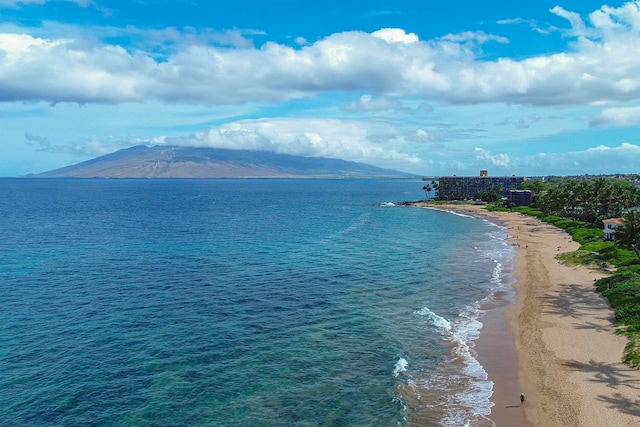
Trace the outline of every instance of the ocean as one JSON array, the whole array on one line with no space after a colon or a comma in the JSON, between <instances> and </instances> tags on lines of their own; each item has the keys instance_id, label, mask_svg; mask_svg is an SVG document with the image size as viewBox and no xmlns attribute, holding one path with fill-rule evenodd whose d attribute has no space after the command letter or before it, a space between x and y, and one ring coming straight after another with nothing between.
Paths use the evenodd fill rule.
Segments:
<instances>
[{"instance_id":1,"label":"ocean","mask_svg":"<svg viewBox=\"0 0 640 427\"><path fill-rule=\"evenodd\" d=\"M513 255L505 229L483 220L432 209L398 206L396 202L424 199L420 180L293 180L281 179L217 180L0 179L0 426L490 426L492 383L475 355L474 344L481 332L484 307L490 306L496 293L510 288L509 268Z\"/></svg>"}]
</instances>

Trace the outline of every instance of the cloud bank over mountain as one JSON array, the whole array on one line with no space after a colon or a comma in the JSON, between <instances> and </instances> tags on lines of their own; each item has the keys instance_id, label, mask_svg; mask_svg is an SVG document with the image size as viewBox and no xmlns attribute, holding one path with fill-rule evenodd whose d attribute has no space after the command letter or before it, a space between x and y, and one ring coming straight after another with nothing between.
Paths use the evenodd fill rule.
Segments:
<instances>
[{"instance_id":1,"label":"cloud bank over mountain","mask_svg":"<svg viewBox=\"0 0 640 427\"><path fill-rule=\"evenodd\" d=\"M100 152L141 143L162 143L270 150L297 155L330 156L397 168L405 163L414 171L472 170L483 161L505 171L537 173L543 166L531 159L562 158L568 171L574 153L581 153L585 169L598 164L592 148L605 144L616 154L619 146L636 146L640 141L619 136L596 143L594 132L582 148L562 154L543 151L563 134L579 139L582 132L639 127L640 119L640 1L630 1L615 7L603 5L585 16L558 6L545 12L565 27L517 17L496 21L493 33L478 29L445 34L425 40L417 33L395 26L370 31L346 30L318 36L314 41L306 37L272 38L263 30L174 27L154 28L141 25L117 26L85 26L43 20L38 27L6 22L0 25L0 113L20 104L34 105L45 121L56 115L45 107L69 111L71 103L102 112L106 108L125 116L145 105L168 117L173 106L186 106L199 114L206 110L215 116L226 109L244 108L246 113L219 120L206 119L185 128L183 117L171 132L151 131L137 133L68 135L50 134L23 124L21 140L43 152ZM552 33L568 42L566 49L522 56L496 54L504 49L517 53L519 41L499 33L519 26L549 37ZM52 2L0 0L0 5L19 13ZM64 1L88 11L100 8L97 1ZM545 140L538 151L532 152L530 141ZM68 149L90 141L87 149ZM101 8L106 17L116 12ZM106 119L96 116L97 127Z\"/></svg>"}]
</instances>

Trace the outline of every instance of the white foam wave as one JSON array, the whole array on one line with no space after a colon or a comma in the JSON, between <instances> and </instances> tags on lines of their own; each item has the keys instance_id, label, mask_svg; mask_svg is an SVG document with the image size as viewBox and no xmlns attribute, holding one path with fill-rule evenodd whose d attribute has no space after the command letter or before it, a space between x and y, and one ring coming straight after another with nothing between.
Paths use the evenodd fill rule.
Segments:
<instances>
[{"instance_id":1,"label":"white foam wave","mask_svg":"<svg viewBox=\"0 0 640 427\"><path fill-rule=\"evenodd\" d=\"M465 365L464 373L478 379L487 380L487 373L475 357L474 353L471 347L473 341L477 340L480 335L480 330L483 325L478 319L481 313L477 306L468 306L463 310L455 324L452 334L453 339L458 343L453 352L464 361Z\"/></svg>"},{"instance_id":2,"label":"white foam wave","mask_svg":"<svg viewBox=\"0 0 640 427\"><path fill-rule=\"evenodd\" d=\"M450 322L446 319L436 314L426 307L422 308L415 313L422 316L428 320L432 324L442 333L450 331L452 327Z\"/></svg>"},{"instance_id":3,"label":"white foam wave","mask_svg":"<svg viewBox=\"0 0 640 427\"><path fill-rule=\"evenodd\" d=\"M422 383L425 388L432 390L441 390L441 396L448 396L444 401L440 400L432 404L443 411L442 426L456 426L471 425L480 420L483 424L492 425L492 421L487 418L494 404L489 400L493 393L493 382L488 380L488 375L476 357L474 347L474 341L478 339L483 325L479 319L482 314L479 302L464 308L457 317L450 322L425 307L416 313L428 319L433 325L437 327L444 338L453 344L450 362L444 364ZM458 364L454 371L450 370Z\"/></svg>"},{"instance_id":4,"label":"white foam wave","mask_svg":"<svg viewBox=\"0 0 640 427\"><path fill-rule=\"evenodd\" d=\"M460 213L461 212L449 211L447 210L446 212L450 213L457 216L468 218L474 218L474 216L466 214Z\"/></svg>"},{"instance_id":5,"label":"white foam wave","mask_svg":"<svg viewBox=\"0 0 640 427\"><path fill-rule=\"evenodd\" d=\"M506 290L513 281L510 275L510 267L516 250L506 241L507 236L505 227L499 227L485 234L489 238L478 243L477 250L482 258L491 260L495 263L492 271L490 280L491 286L489 289L492 294L497 290Z\"/></svg>"},{"instance_id":6,"label":"white foam wave","mask_svg":"<svg viewBox=\"0 0 640 427\"><path fill-rule=\"evenodd\" d=\"M424 205L423 209L428 209L435 210L448 213L454 215L467 218L477 218L472 215L466 214L459 212L445 209L437 207L425 206Z\"/></svg>"},{"instance_id":7,"label":"white foam wave","mask_svg":"<svg viewBox=\"0 0 640 427\"><path fill-rule=\"evenodd\" d=\"M353 221L349 226L344 229L328 235L325 239L321 240L321 243L329 243L335 239L342 238L359 229L368 219L369 215L363 214L355 219Z\"/></svg>"},{"instance_id":8,"label":"white foam wave","mask_svg":"<svg viewBox=\"0 0 640 427\"><path fill-rule=\"evenodd\" d=\"M394 203L390 202L384 202L386 203L381 203L381 205L379 206L388 207L397 206Z\"/></svg>"},{"instance_id":9,"label":"white foam wave","mask_svg":"<svg viewBox=\"0 0 640 427\"><path fill-rule=\"evenodd\" d=\"M452 338L456 344L452 352L455 357L463 362L462 372L468 379L468 384L463 392L457 392L452 399L458 404L453 405L447 409L447 415L443 424L449 426L459 426L469 422L469 412L467 408L472 408L474 416L487 417L491 412L491 408L494 404L490 400L493 390L493 382L488 380L488 374L475 356L474 346L473 342L479 338L481 329L483 325L478 319L482 313L477 304L466 307L452 325Z\"/></svg>"},{"instance_id":10,"label":"white foam wave","mask_svg":"<svg viewBox=\"0 0 640 427\"><path fill-rule=\"evenodd\" d=\"M394 377L398 377L401 373L406 372L408 366L408 362L405 358L401 357L400 357L398 361L396 363L394 367L393 373Z\"/></svg>"},{"instance_id":11,"label":"white foam wave","mask_svg":"<svg viewBox=\"0 0 640 427\"><path fill-rule=\"evenodd\" d=\"M500 282L501 275L502 271L502 265L500 262L496 261L492 274L491 282L495 284L499 284Z\"/></svg>"},{"instance_id":12,"label":"white foam wave","mask_svg":"<svg viewBox=\"0 0 640 427\"><path fill-rule=\"evenodd\" d=\"M434 313L426 307L416 312L435 326L443 339L451 343L450 357L425 378L406 382L414 389L419 400L421 395L438 398L429 401L423 400L429 409L441 416L440 423L445 426L484 425L496 425L488 418L494 405L491 400L494 384L488 378L488 374L477 358L475 343L483 326L481 308L492 302L497 290L509 290L512 279L512 262L515 250L507 241L507 229L493 223L488 223L491 227L485 235L487 238L477 242L474 249L483 263L491 260L492 268L489 276L484 279L488 293L483 299L462 309L457 316L446 319Z\"/></svg>"}]
</instances>

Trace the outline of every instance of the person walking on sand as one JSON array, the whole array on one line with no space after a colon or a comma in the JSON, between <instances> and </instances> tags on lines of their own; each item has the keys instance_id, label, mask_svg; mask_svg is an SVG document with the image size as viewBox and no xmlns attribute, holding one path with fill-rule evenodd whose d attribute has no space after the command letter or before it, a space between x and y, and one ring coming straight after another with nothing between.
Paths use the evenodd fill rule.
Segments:
<instances>
[{"instance_id":1,"label":"person walking on sand","mask_svg":"<svg viewBox=\"0 0 640 427\"><path fill-rule=\"evenodd\" d=\"M521 393L520 396L521 405L523 405L525 401L525 397L524 393Z\"/></svg>"}]
</instances>

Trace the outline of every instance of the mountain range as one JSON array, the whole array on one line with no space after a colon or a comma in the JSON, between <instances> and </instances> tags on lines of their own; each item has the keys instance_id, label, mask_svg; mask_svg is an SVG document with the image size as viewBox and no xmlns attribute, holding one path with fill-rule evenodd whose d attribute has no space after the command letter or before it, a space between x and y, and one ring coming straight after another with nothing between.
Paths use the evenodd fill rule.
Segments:
<instances>
[{"instance_id":1,"label":"mountain range","mask_svg":"<svg viewBox=\"0 0 640 427\"><path fill-rule=\"evenodd\" d=\"M37 174L28 175L28 177L72 178L384 178L403 178L416 177L412 174L376 167L367 164L328 158L295 156L264 151L238 150L202 147L164 146L136 146L73 165Z\"/></svg>"}]
</instances>

